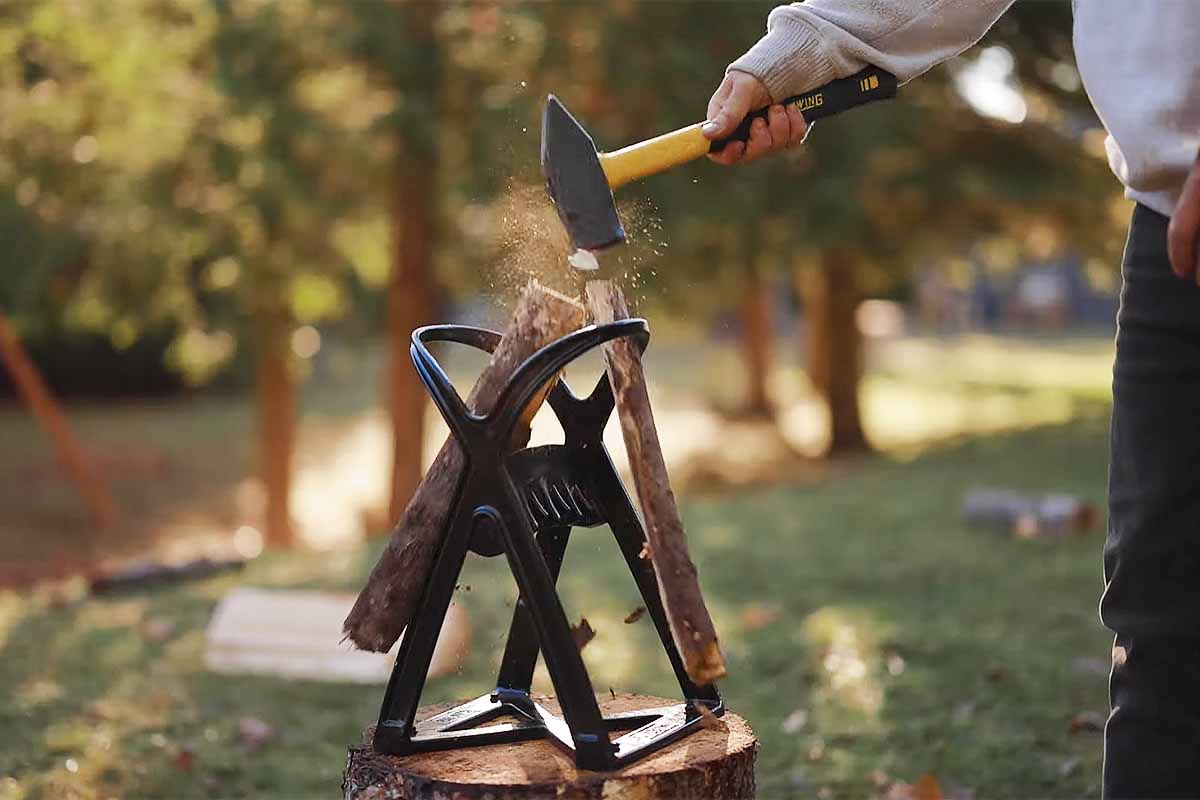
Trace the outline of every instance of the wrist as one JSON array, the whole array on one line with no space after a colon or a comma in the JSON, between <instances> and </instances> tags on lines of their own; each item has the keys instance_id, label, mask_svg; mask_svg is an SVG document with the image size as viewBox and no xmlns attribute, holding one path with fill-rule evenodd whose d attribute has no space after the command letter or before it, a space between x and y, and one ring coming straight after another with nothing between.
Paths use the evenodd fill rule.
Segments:
<instances>
[{"instance_id":1,"label":"wrist","mask_svg":"<svg viewBox=\"0 0 1200 800\"><path fill-rule=\"evenodd\" d=\"M726 72L736 71L752 75L765 86L773 102L778 102L785 98L808 90L832 80L836 74L817 31L806 22L788 16L772 15L767 34L743 55L728 66Z\"/></svg>"}]
</instances>

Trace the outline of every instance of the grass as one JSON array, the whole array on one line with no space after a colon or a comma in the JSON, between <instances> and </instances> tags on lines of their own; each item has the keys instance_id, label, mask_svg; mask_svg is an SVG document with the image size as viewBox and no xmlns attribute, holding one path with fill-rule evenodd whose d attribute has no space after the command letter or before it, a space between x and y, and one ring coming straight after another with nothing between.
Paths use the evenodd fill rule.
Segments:
<instances>
[{"instance_id":1,"label":"grass","mask_svg":"<svg viewBox=\"0 0 1200 800\"><path fill-rule=\"evenodd\" d=\"M883 794L888 783L933 774L945 789L970 789L983 798L1098 796L1100 735L1069 732L1073 715L1106 708L1102 666L1110 640L1097 621L1100 536L1023 542L963 526L956 513L963 490L976 485L1073 492L1101 502L1105 470L1103 414L1088 414L1069 423L964 440L905 459L877 458L851 465L835 480L684 500L692 546L729 660L730 676L720 686L731 708L749 719L762 741L758 767L760 797L866 797ZM169 590L101 600L83 600L46 589L32 595L0 595L0 799L144 797L326 797L336 795L346 747L375 715L383 689L213 676L202 670L203 627L216 600L236 584L357 588L374 555L364 547L327 556L267 555L240 576L221 577ZM568 551L562 585L570 616L586 616L599 634L585 651L596 688L674 693L647 620L624 626L622 619L638 602L604 531L580 531ZM483 692L495 670L514 590L501 559L472 561L459 598L472 615L474 643L461 672L427 687L429 703ZM255 716L274 725L279 737L255 753L240 745L235 727L240 716ZM163 642L143 634L151 619L175 625Z\"/></svg>"}]
</instances>

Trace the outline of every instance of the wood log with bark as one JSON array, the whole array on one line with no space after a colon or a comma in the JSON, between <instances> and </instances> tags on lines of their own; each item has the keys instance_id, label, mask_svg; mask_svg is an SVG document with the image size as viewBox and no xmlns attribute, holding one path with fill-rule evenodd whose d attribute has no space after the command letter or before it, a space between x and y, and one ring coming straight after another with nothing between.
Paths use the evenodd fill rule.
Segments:
<instances>
[{"instance_id":1,"label":"wood log with bark","mask_svg":"<svg viewBox=\"0 0 1200 800\"><path fill-rule=\"evenodd\" d=\"M399 637L416 610L443 535L448 516L466 465L465 455L453 435L447 439L404 512L344 624L345 634L358 648L385 653ZM534 282L529 285L518 300L510 325L466 401L468 407L476 413L488 413L518 366L540 348L583 326L586 317L580 303ZM530 421L537 407L528 408L514 433L513 450L528 443Z\"/></svg>"},{"instance_id":2,"label":"wood log with bark","mask_svg":"<svg viewBox=\"0 0 1200 800\"><path fill-rule=\"evenodd\" d=\"M745 720L729 711L682 739L626 767L610 772L578 771L570 757L557 745L545 739L418 754L400 757L378 754L372 747L373 728L366 731L362 745L351 747L343 779L344 800L431 800L438 798L509 800L531 800L535 798L559 798L563 800L673 800L677 798L752 798L755 793L754 763L758 741ZM598 699L605 715L671 704L669 700L645 696L605 694ZM431 706L418 712L421 719L444 710L447 706ZM554 712L559 710L553 698L537 698Z\"/></svg>"},{"instance_id":3,"label":"wood log with bark","mask_svg":"<svg viewBox=\"0 0 1200 800\"><path fill-rule=\"evenodd\" d=\"M715 628L703 598L696 568L689 555L683 524L670 483L652 412L640 354L635 344L627 339L617 339L604 346L606 369L612 387L635 486L645 525L651 558L675 643L680 652L688 675L696 682L705 684L724 676L726 671ZM629 314L623 294L618 286L608 280L592 280L586 286L588 306L595 323L602 324L628 318Z\"/></svg>"}]
</instances>

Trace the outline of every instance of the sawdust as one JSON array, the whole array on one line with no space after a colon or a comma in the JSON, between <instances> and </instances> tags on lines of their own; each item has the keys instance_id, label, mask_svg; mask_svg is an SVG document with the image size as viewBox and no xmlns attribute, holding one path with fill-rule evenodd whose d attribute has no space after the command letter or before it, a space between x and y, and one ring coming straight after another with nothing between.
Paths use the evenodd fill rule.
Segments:
<instances>
[{"instance_id":1,"label":"sawdust","mask_svg":"<svg viewBox=\"0 0 1200 800\"><path fill-rule=\"evenodd\" d=\"M578 281L567 261L572 249L567 235L543 186L511 183L507 192L496 203L496 212L500 216L498 253L488 278L489 287L499 302L511 303L528 282L535 279L547 286L570 296L578 295Z\"/></svg>"},{"instance_id":2,"label":"sawdust","mask_svg":"<svg viewBox=\"0 0 1200 800\"><path fill-rule=\"evenodd\" d=\"M531 279L569 296L580 296L584 280L590 275L572 266L569 260L575 251L543 185L514 182L494 206L494 213L499 216L497 254L486 278L491 298L499 305L510 305ZM657 263L667 247L660 218L653 203L643 198L634 197L618 200L618 211L627 235L626 243L596 254L603 274L621 285L632 305L645 298L640 293L657 273Z\"/></svg>"}]
</instances>

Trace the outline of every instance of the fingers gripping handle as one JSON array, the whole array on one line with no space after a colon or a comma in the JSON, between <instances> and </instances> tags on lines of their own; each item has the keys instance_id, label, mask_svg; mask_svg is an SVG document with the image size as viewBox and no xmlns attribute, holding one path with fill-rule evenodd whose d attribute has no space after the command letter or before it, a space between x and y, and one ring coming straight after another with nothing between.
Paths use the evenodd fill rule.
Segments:
<instances>
[{"instance_id":1,"label":"fingers gripping handle","mask_svg":"<svg viewBox=\"0 0 1200 800\"><path fill-rule=\"evenodd\" d=\"M897 80L894 75L875 67L868 67L853 75L832 81L814 90L784 99L780 104L785 106L796 106L807 122L834 115L843 111L875 101L893 98L897 92ZM769 107L748 114L730 136L712 143L710 152L719 152L731 141L748 141L752 122L756 119L767 119Z\"/></svg>"}]
</instances>

